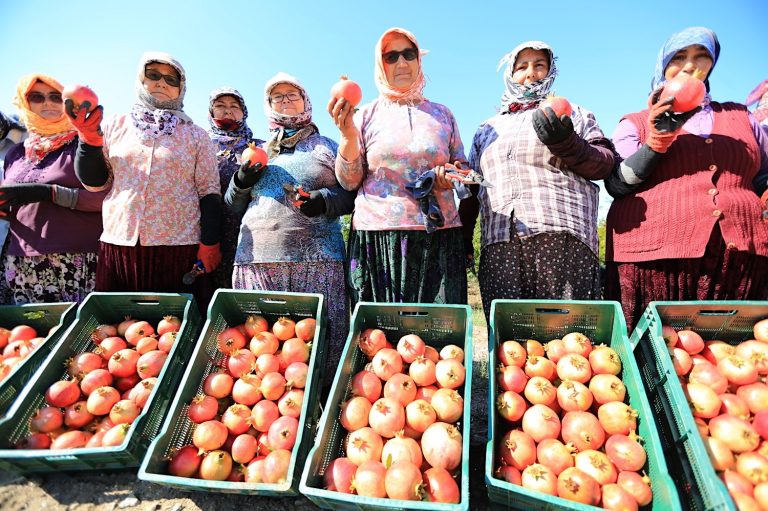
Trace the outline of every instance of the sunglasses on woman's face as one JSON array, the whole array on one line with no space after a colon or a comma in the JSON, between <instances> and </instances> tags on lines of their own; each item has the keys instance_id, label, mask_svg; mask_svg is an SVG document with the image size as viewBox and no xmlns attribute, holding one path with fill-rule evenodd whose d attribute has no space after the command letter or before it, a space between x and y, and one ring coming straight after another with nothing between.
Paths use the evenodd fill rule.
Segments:
<instances>
[{"instance_id":1,"label":"sunglasses on woman's face","mask_svg":"<svg viewBox=\"0 0 768 511\"><path fill-rule=\"evenodd\" d=\"M48 93L47 95L39 92L30 92L26 97L29 103L38 104L42 104L47 100L52 103L56 104L60 104L63 102L61 93L55 92Z\"/></svg>"},{"instance_id":2,"label":"sunglasses on woman's face","mask_svg":"<svg viewBox=\"0 0 768 511\"><path fill-rule=\"evenodd\" d=\"M155 81L160 81L162 78L169 86L176 87L180 87L180 79L173 75L163 74L158 71L154 69L145 69L145 76L148 80Z\"/></svg>"},{"instance_id":3,"label":"sunglasses on woman's face","mask_svg":"<svg viewBox=\"0 0 768 511\"><path fill-rule=\"evenodd\" d=\"M407 61L412 61L416 59L418 55L417 49L412 48L408 48L401 51L390 51L383 54L383 60L388 64L395 64L399 59L401 55Z\"/></svg>"}]
</instances>

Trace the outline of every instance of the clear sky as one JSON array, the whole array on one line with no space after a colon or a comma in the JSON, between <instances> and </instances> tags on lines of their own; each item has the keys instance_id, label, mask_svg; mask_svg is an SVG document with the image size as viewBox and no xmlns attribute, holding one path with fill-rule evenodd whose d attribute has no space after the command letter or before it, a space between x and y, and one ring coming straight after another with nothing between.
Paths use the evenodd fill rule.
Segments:
<instances>
[{"instance_id":1,"label":"clear sky","mask_svg":"<svg viewBox=\"0 0 768 511\"><path fill-rule=\"evenodd\" d=\"M174 2L159 0L0 0L0 111L14 113L11 101L19 77L30 72L46 72L64 83L86 83L98 93L106 114L128 112L135 98L134 86L138 59L146 49L171 52L185 67L189 78L184 110L199 124L207 128L208 93L220 84L236 87L244 96L249 109L249 124L257 137L266 138L266 125L262 107L264 83L279 70L295 75L303 82L313 102L315 121L323 134L338 140L338 133L325 110L330 88L342 73L361 84L364 103L378 96L373 80L373 47L383 31L395 25L414 32L421 47L431 51L422 61L427 80L426 98L447 105L456 116L467 152L478 124L495 113L503 88L502 73L495 70L499 59L523 40L540 39L554 47L560 73L554 86L556 92L594 112L603 130L610 135L623 114L644 108L659 47L672 33L689 26L704 25L717 32L722 53L710 80L713 99L744 102L748 93L768 75L768 0L659 0L567 1L563 0L451 1L301 1L187 0Z\"/></svg>"}]
</instances>

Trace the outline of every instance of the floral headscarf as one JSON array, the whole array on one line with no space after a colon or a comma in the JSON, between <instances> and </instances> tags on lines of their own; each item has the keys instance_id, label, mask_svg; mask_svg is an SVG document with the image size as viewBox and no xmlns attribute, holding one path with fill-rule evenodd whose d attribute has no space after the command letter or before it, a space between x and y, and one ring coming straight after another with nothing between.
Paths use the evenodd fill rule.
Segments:
<instances>
[{"instance_id":1,"label":"floral headscarf","mask_svg":"<svg viewBox=\"0 0 768 511\"><path fill-rule=\"evenodd\" d=\"M192 123L192 119L183 112L183 100L186 89L186 75L184 69L176 59L167 53L159 52L145 52L140 59L137 71L137 79L135 87L137 94L137 100L132 109L132 114L133 123L144 140L157 138L162 135L172 135L179 121ZM167 101L160 101L146 91L143 84L146 65L154 62L166 64L176 69L180 78L179 95L176 99Z\"/></svg>"},{"instance_id":2,"label":"floral headscarf","mask_svg":"<svg viewBox=\"0 0 768 511\"><path fill-rule=\"evenodd\" d=\"M549 94L558 72L553 51L549 45L541 41L528 41L519 45L499 61L497 72L505 63L507 67L504 74L505 90L501 99L501 111L506 112L517 109L512 105L521 105L525 108L535 106ZM529 85L516 83L513 79L514 68L518 54L526 49L540 50L545 52L549 58L549 71L546 77Z\"/></svg>"},{"instance_id":3,"label":"floral headscarf","mask_svg":"<svg viewBox=\"0 0 768 511\"><path fill-rule=\"evenodd\" d=\"M393 102L411 104L416 104L425 100L423 93L426 83L422 68L422 56L429 52L425 50L421 50L415 37L412 33L402 28L396 27L386 30L377 43L375 49L375 61L374 80L381 96ZM385 47L395 35L400 35L408 39L416 49L418 54L418 75L412 84L406 89L395 88L389 84L384 68L383 53Z\"/></svg>"},{"instance_id":4,"label":"floral headscarf","mask_svg":"<svg viewBox=\"0 0 768 511\"><path fill-rule=\"evenodd\" d=\"M713 61L712 69L710 69L710 75L716 64L720 53L720 45L716 35L713 31L705 27L690 27L672 35L665 43L660 50L658 55L651 86L651 90L654 91L666 81L664 74L669 63L676 53L682 49L692 45L700 45L707 49ZM708 93L710 89L708 78L709 74L704 81Z\"/></svg>"},{"instance_id":5,"label":"floral headscarf","mask_svg":"<svg viewBox=\"0 0 768 511\"><path fill-rule=\"evenodd\" d=\"M219 150L217 154L219 157L225 154L240 154L252 139L253 134L246 121L248 116L248 113L243 96L234 88L224 86L213 90L209 96L209 102L208 119L210 127L209 132L210 138L218 144ZM238 101L243 112L243 117L234 130L227 130L222 128L217 125L213 117L213 105L216 100L223 96L232 96Z\"/></svg>"},{"instance_id":6,"label":"floral headscarf","mask_svg":"<svg viewBox=\"0 0 768 511\"><path fill-rule=\"evenodd\" d=\"M300 141L319 131L317 127L312 121L312 104L305 89L298 79L283 72L279 72L266 83L264 93L264 111L269 121L269 128L273 135L266 146L266 151L270 159L279 154L282 148L292 149ZM271 92L276 86L283 83L292 85L298 89L304 101L305 112L295 115L286 115L273 110L270 101Z\"/></svg>"},{"instance_id":7,"label":"floral headscarf","mask_svg":"<svg viewBox=\"0 0 768 511\"><path fill-rule=\"evenodd\" d=\"M17 84L16 94L13 99L13 103L19 110L19 119L26 127L29 132L28 138L24 141L25 157L34 163L38 163L48 154L67 144L75 138L77 134L69 120L62 110L61 116L55 120L46 119L38 115L31 110L27 97L33 86L39 81L61 93L63 89L62 84L53 78L44 74L34 73L23 76Z\"/></svg>"}]
</instances>

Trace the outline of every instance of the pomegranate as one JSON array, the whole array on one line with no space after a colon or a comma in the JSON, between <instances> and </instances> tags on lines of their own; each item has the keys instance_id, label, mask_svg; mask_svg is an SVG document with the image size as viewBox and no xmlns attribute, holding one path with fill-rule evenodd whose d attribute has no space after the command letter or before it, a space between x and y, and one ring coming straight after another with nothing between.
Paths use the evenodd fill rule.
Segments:
<instances>
[{"instance_id":1,"label":"pomegranate","mask_svg":"<svg viewBox=\"0 0 768 511\"><path fill-rule=\"evenodd\" d=\"M456 359L460 362L463 362L464 358L464 351L461 347L451 344L445 346L440 350L439 355L441 360Z\"/></svg>"},{"instance_id":2,"label":"pomegranate","mask_svg":"<svg viewBox=\"0 0 768 511\"><path fill-rule=\"evenodd\" d=\"M64 449L72 449L85 447L86 443L90 440L92 434L78 430L64 432L55 438L51 443L50 448L51 450Z\"/></svg>"},{"instance_id":3,"label":"pomegranate","mask_svg":"<svg viewBox=\"0 0 768 511\"><path fill-rule=\"evenodd\" d=\"M117 402L112 408L109 413L110 418L114 424L132 424L141 412L141 408L133 401L128 399L124 399Z\"/></svg>"},{"instance_id":4,"label":"pomegranate","mask_svg":"<svg viewBox=\"0 0 768 511\"><path fill-rule=\"evenodd\" d=\"M387 470L384 483L387 496L392 499L409 500L421 500L421 496L423 484L423 478L418 466L410 461L396 461Z\"/></svg>"},{"instance_id":5,"label":"pomegranate","mask_svg":"<svg viewBox=\"0 0 768 511\"><path fill-rule=\"evenodd\" d=\"M407 461L412 463L419 467L422 465L423 457L419 443L415 440L405 436L403 432L398 432L395 437L386 441L382 450L381 461L388 467L394 463L400 461Z\"/></svg>"},{"instance_id":6,"label":"pomegranate","mask_svg":"<svg viewBox=\"0 0 768 511\"><path fill-rule=\"evenodd\" d=\"M403 362L401 357L396 350L389 348L383 348L374 355L372 362L372 367L373 371L381 380L386 381L397 373L401 373L403 368Z\"/></svg>"},{"instance_id":7,"label":"pomegranate","mask_svg":"<svg viewBox=\"0 0 768 511\"><path fill-rule=\"evenodd\" d=\"M284 449L288 450L292 449L295 443L299 424L297 418L286 416L282 416L273 422L270 426L268 432L268 439L270 446L274 449Z\"/></svg>"},{"instance_id":8,"label":"pomegranate","mask_svg":"<svg viewBox=\"0 0 768 511\"><path fill-rule=\"evenodd\" d=\"M203 392L206 394L218 399L226 397L231 393L234 384L234 380L231 375L223 372L215 372L208 375L203 382Z\"/></svg>"},{"instance_id":9,"label":"pomegranate","mask_svg":"<svg viewBox=\"0 0 768 511\"><path fill-rule=\"evenodd\" d=\"M51 432L61 427L64 422L64 416L58 407L50 406L41 407L30 420L30 430L34 432L47 433Z\"/></svg>"},{"instance_id":10,"label":"pomegranate","mask_svg":"<svg viewBox=\"0 0 768 511\"><path fill-rule=\"evenodd\" d=\"M441 360L436 364L435 371L437 382L439 387L454 389L458 388L464 384L466 371L465 367L463 365L458 359L453 358L449 359Z\"/></svg>"},{"instance_id":11,"label":"pomegranate","mask_svg":"<svg viewBox=\"0 0 768 511\"><path fill-rule=\"evenodd\" d=\"M506 366L513 365L520 367L523 367L526 361L527 355L526 351L519 342L512 340L503 342L499 347L498 356L500 362Z\"/></svg>"},{"instance_id":12,"label":"pomegranate","mask_svg":"<svg viewBox=\"0 0 768 511\"><path fill-rule=\"evenodd\" d=\"M146 321L137 321L129 326L126 330L124 336L126 341L134 347L140 338L153 335L155 331L151 324Z\"/></svg>"},{"instance_id":13,"label":"pomegranate","mask_svg":"<svg viewBox=\"0 0 768 511\"><path fill-rule=\"evenodd\" d=\"M107 386L96 388L88 397L87 402L87 411L95 415L108 415L111 409L121 398L120 394L115 388Z\"/></svg>"},{"instance_id":14,"label":"pomegranate","mask_svg":"<svg viewBox=\"0 0 768 511\"><path fill-rule=\"evenodd\" d=\"M461 498L460 490L456 482L448 471L439 467L433 467L423 472L423 478L425 486L424 490L430 502L449 503L459 503Z\"/></svg>"},{"instance_id":15,"label":"pomegranate","mask_svg":"<svg viewBox=\"0 0 768 511\"><path fill-rule=\"evenodd\" d=\"M243 152L241 156L241 161L243 162L248 161L251 167L259 163L263 167L267 166L268 160L268 156L266 152L262 149L258 147L253 143L249 143L245 150Z\"/></svg>"},{"instance_id":16,"label":"pomegranate","mask_svg":"<svg viewBox=\"0 0 768 511\"><path fill-rule=\"evenodd\" d=\"M541 110L549 106L559 118L564 115L571 116L573 112L570 102L564 97L551 95L552 96L547 96L540 106Z\"/></svg>"},{"instance_id":17,"label":"pomegranate","mask_svg":"<svg viewBox=\"0 0 768 511\"><path fill-rule=\"evenodd\" d=\"M82 104L88 101L89 105L86 110L91 113L98 105L98 98L94 91L87 86L79 84L73 84L65 87L62 91L62 98L65 100L70 99L73 103L73 111L76 114Z\"/></svg>"},{"instance_id":18,"label":"pomegranate","mask_svg":"<svg viewBox=\"0 0 768 511\"><path fill-rule=\"evenodd\" d=\"M759 321L754 325L753 330L754 336L756 340L761 342L768 343L768 318Z\"/></svg>"},{"instance_id":19,"label":"pomegranate","mask_svg":"<svg viewBox=\"0 0 768 511\"><path fill-rule=\"evenodd\" d=\"M673 97L672 110L675 112L687 112L699 106L704 98L706 93L706 88L703 81L691 75L684 73L678 73L676 76L666 82L660 97L660 102Z\"/></svg>"},{"instance_id":20,"label":"pomegranate","mask_svg":"<svg viewBox=\"0 0 768 511\"><path fill-rule=\"evenodd\" d=\"M440 467L445 469L451 471L457 468L461 462L462 454L462 435L456 427L443 422L435 422L426 429L423 434L421 440L422 452L425 460L433 467Z\"/></svg>"},{"instance_id":21,"label":"pomegranate","mask_svg":"<svg viewBox=\"0 0 768 511\"><path fill-rule=\"evenodd\" d=\"M539 376L535 376L527 382L524 390L524 394L527 400L532 404L541 404L549 406L557 399L557 390L551 382L545 378Z\"/></svg>"},{"instance_id":22,"label":"pomegranate","mask_svg":"<svg viewBox=\"0 0 768 511\"><path fill-rule=\"evenodd\" d=\"M516 366L500 366L497 375L498 386L503 390L519 393L523 392L528 382L529 377L524 370ZM544 379L548 381L550 378L542 377Z\"/></svg>"},{"instance_id":23,"label":"pomegranate","mask_svg":"<svg viewBox=\"0 0 768 511\"><path fill-rule=\"evenodd\" d=\"M342 75L337 83L334 84L331 89L331 97L337 100L343 98L354 108L359 104L362 98L362 91L360 87L356 82L349 80L347 76Z\"/></svg>"},{"instance_id":24,"label":"pomegranate","mask_svg":"<svg viewBox=\"0 0 768 511\"><path fill-rule=\"evenodd\" d=\"M222 450L215 450L205 454L201 462L199 469L200 478L207 480L223 481L227 479L232 470L232 459L229 453Z\"/></svg>"},{"instance_id":25,"label":"pomegranate","mask_svg":"<svg viewBox=\"0 0 768 511\"><path fill-rule=\"evenodd\" d=\"M365 398L361 396L356 396L342 404L339 419L342 426L348 431L354 431L368 425L368 417L372 404Z\"/></svg>"},{"instance_id":26,"label":"pomegranate","mask_svg":"<svg viewBox=\"0 0 768 511\"><path fill-rule=\"evenodd\" d=\"M340 457L331 461L326 468L324 475L324 485L325 489L350 494L353 492L352 487L352 483L358 466L353 463L346 457Z\"/></svg>"},{"instance_id":27,"label":"pomegranate","mask_svg":"<svg viewBox=\"0 0 768 511\"><path fill-rule=\"evenodd\" d=\"M48 404L58 408L63 408L77 402L80 396L80 390L77 379L70 380L62 380L54 383L45 391L45 400Z\"/></svg>"},{"instance_id":28,"label":"pomegranate","mask_svg":"<svg viewBox=\"0 0 768 511\"><path fill-rule=\"evenodd\" d=\"M634 496L625 490L618 484L607 484L602 487L601 502L603 508L607 510L626 511L634 511L638 509L638 503Z\"/></svg>"},{"instance_id":29,"label":"pomegranate","mask_svg":"<svg viewBox=\"0 0 768 511\"><path fill-rule=\"evenodd\" d=\"M633 434L629 436L616 434L611 436L606 440L605 447L605 451L608 457L618 470L631 471L640 471L645 464L647 456L645 450L637 441L637 436Z\"/></svg>"},{"instance_id":30,"label":"pomegranate","mask_svg":"<svg viewBox=\"0 0 768 511\"><path fill-rule=\"evenodd\" d=\"M555 476L559 475L562 471L574 465L574 461L573 454L575 449L571 444L565 445L557 439L549 438L541 441L536 448L536 458L538 462L546 466L553 471Z\"/></svg>"},{"instance_id":31,"label":"pomegranate","mask_svg":"<svg viewBox=\"0 0 768 511\"><path fill-rule=\"evenodd\" d=\"M242 332L233 326L225 329L217 335L217 343L219 351L228 356L232 350L239 349L244 347L246 343L246 339Z\"/></svg>"},{"instance_id":32,"label":"pomegranate","mask_svg":"<svg viewBox=\"0 0 768 511\"><path fill-rule=\"evenodd\" d=\"M559 418L553 410L545 405L537 404L525 411L522 418L522 427L523 431L531 436L536 443L540 442L545 439L553 439L558 438L561 428L561 423Z\"/></svg>"},{"instance_id":33,"label":"pomegranate","mask_svg":"<svg viewBox=\"0 0 768 511\"><path fill-rule=\"evenodd\" d=\"M291 338L295 337L295 322L287 317L280 317L272 326L272 331L275 336L281 341L286 341Z\"/></svg>"},{"instance_id":34,"label":"pomegranate","mask_svg":"<svg viewBox=\"0 0 768 511\"><path fill-rule=\"evenodd\" d=\"M691 330L682 330L678 332L678 345L681 347L691 355L698 354L704 349L705 345L703 340L699 334Z\"/></svg>"},{"instance_id":35,"label":"pomegranate","mask_svg":"<svg viewBox=\"0 0 768 511\"><path fill-rule=\"evenodd\" d=\"M197 425L194 430L192 440L194 445L204 451L213 451L222 447L227 440L228 432L227 427L221 422L214 420L210 420Z\"/></svg>"},{"instance_id":36,"label":"pomegranate","mask_svg":"<svg viewBox=\"0 0 768 511\"><path fill-rule=\"evenodd\" d=\"M373 373L365 370L357 373L352 379L351 388L352 394L356 396L362 396L369 400L372 403L381 397L383 386L380 379Z\"/></svg>"},{"instance_id":37,"label":"pomegranate","mask_svg":"<svg viewBox=\"0 0 768 511\"><path fill-rule=\"evenodd\" d=\"M437 414L436 412L429 402L419 399L408 404L405 409L406 415L406 425L418 433L422 433L432 424L437 421Z\"/></svg>"},{"instance_id":38,"label":"pomegranate","mask_svg":"<svg viewBox=\"0 0 768 511\"><path fill-rule=\"evenodd\" d=\"M262 432L267 432L274 421L277 420L280 415L279 408L275 402L267 400L262 400L254 405L251 411L251 422L255 430Z\"/></svg>"},{"instance_id":39,"label":"pomegranate","mask_svg":"<svg viewBox=\"0 0 768 511\"><path fill-rule=\"evenodd\" d=\"M536 447L533 438L528 434L520 430L509 430L502 438L499 446L502 459L505 464L512 466L518 470L522 470L526 467L534 462L536 458Z\"/></svg>"},{"instance_id":40,"label":"pomegranate","mask_svg":"<svg viewBox=\"0 0 768 511\"><path fill-rule=\"evenodd\" d=\"M387 397L378 399L372 406L369 415L369 423L371 428L377 433L385 438L392 438L396 432L402 430L405 424L405 411L403 406L397 401Z\"/></svg>"},{"instance_id":41,"label":"pomegranate","mask_svg":"<svg viewBox=\"0 0 768 511\"><path fill-rule=\"evenodd\" d=\"M376 460L367 460L359 465L355 473L352 485L353 489L358 495L366 497L383 498L387 495L385 484L387 470L382 463Z\"/></svg>"},{"instance_id":42,"label":"pomegranate","mask_svg":"<svg viewBox=\"0 0 768 511\"><path fill-rule=\"evenodd\" d=\"M600 405L610 401L624 401L626 394L626 389L622 381L616 375L603 374L599 374L593 376L589 383L589 389L596 403Z\"/></svg>"},{"instance_id":43,"label":"pomegranate","mask_svg":"<svg viewBox=\"0 0 768 511\"><path fill-rule=\"evenodd\" d=\"M573 411L565 413L561 421L562 440L567 443L571 443L580 451L590 449L599 449L603 444L605 440L605 432L597 418L592 413L581 411Z\"/></svg>"},{"instance_id":44,"label":"pomegranate","mask_svg":"<svg viewBox=\"0 0 768 511\"><path fill-rule=\"evenodd\" d=\"M369 359L372 359L378 351L386 347L387 341L385 333L379 329L372 329L370 328L362 331L358 339L358 346Z\"/></svg>"},{"instance_id":45,"label":"pomegranate","mask_svg":"<svg viewBox=\"0 0 768 511\"><path fill-rule=\"evenodd\" d=\"M648 505L652 500L652 492L650 486L650 479L646 476L642 476L636 472L631 472L623 471L618 473L617 483L626 491L633 496L639 505L642 506Z\"/></svg>"},{"instance_id":46,"label":"pomegranate","mask_svg":"<svg viewBox=\"0 0 768 511\"><path fill-rule=\"evenodd\" d=\"M364 427L349 434L346 439L345 448L349 460L359 466L366 461L373 460L377 461L381 459L381 453L383 449L383 439L371 427Z\"/></svg>"},{"instance_id":47,"label":"pomegranate","mask_svg":"<svg viewBox=\"0 0 768 511\"><path fill-rule=\"evenodd\" d=\"M309 368L307 364L303 362L293 362L287 366L284 373L287 383L286 382L287 387L301 389L305 388Z\"/></svg>"},{"instance_id":48,"label":"pomegranate","mask_svg":"<svg viewBox=\"0 0 768 511\"><path fill-rule=\"evenodd\" d=\"M158 350L154 350L141 355L137 362L136 369L138 374L143 380L151 377L157 377L163 369L168 353Z\"/></svg>"},{"instance_id":49,"label":"pomegranate","mask_svg":"<svg viewBox=\"0 0 768 511\"><path fill-rule=\"evenodd\" d=\"M601 496L600 486L592 477L575 467L565 469L558 477L557 490L559 496L565 499L589 505L596 506L600 500Z\"/></svg>"}]
</instances>

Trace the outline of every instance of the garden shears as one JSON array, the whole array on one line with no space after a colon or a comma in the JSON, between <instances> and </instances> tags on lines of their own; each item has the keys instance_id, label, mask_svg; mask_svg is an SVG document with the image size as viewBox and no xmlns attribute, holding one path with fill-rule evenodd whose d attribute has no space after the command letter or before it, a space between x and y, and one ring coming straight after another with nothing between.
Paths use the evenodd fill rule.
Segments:
<instances>
[{"instance_id":1,"label":"garden shears","mask_svg":"<svg viewBox=\"0 0 768 511\"><path fill-rule=\"evenodd\" d=\"M303 202L310 198L310 194L303 190L301 186L297 186L286 182L283 186L286 196L293 206L300 207Z\"/></svg>"},{"instance_id":2,"label":"garden shears","mask_svg":"<svg viewBox=\"0 0 768 511\"><path fill-rule=\"evenodd\" d=\"M462 181L467 179L473 183L487 188L494 186L480 174L472 169L463 169L461 162L456 161L453 165L449 164L445 164L446 173L446 177L452 179Z\"/></svg>"}]
</instances>

